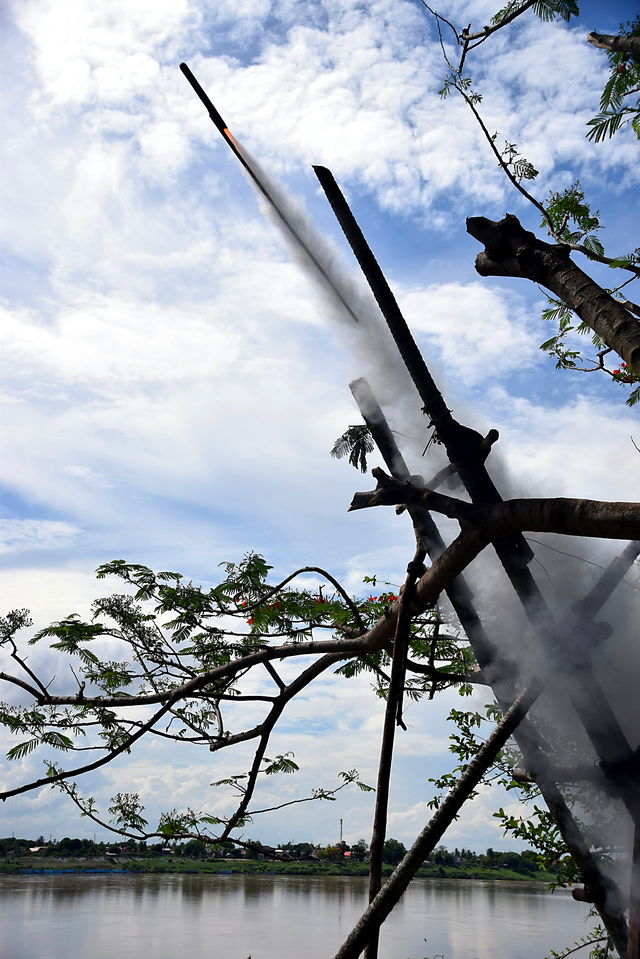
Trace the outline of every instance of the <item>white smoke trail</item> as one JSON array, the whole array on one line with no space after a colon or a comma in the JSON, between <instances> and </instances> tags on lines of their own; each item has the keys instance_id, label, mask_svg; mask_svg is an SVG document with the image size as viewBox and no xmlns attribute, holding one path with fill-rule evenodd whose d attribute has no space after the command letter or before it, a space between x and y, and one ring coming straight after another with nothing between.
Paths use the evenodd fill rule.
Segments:
<instances>
[{"instance_id":1,"label":"white smoke trail","mask_svg":"<svg viewBox=\"0 0 640 959\"><path fill-rule=\"evenodd\" d=\"M260 167L259 163L234 138L234 144L264 189L264 193L258 193L263 211L279 232L292 258L302 269L311 282L316 293L316 302L324 320L332 326L344 344L346 357L352 364L349 379L365 376L393 425L397 424L402 433L415 471L431 476L446 464L446 458L441 448L434 444L429 447L429 455L426 459L421 456L429 440L428 419L420 412L421 402L373 295L359 273L348 269L336 248L316 228L303 207Z\"/></svg>"},{"instance_id":2,"label":"white smoke trail","mask_svg":"<svg viewBox=\"0 0 640 959\"><path fill-rule=\"evenodd\" d=\"M544 676L547 686L531 717L547 747L548 757L561 778L564 771L579 768L595 772L592 784L580 781L564 786L568 798L576 802L575 808L594 851L613 850L611 861L604 866L624 888L628 888L631 818L621 802L610 795L603 777L598 780L598 758L570 701L572 686L581 682L573 651L582 637L560 636L560 648L553 658L544 651L493 551L487 549L467 572L477 610L491 639L507 658L518 663L523 681L533 676ZM263 210L280 232L293 259L304 269L318 293L318 308L339 333L354 364L352 377L365 376L382 408L403 435L397 437L411 471L423 473L427 479L447 463L441 448L432 444L426 457L421 454L428 441L428 422L420 412L421 403L374 298L361 279L345 268L335 248L317 231L303 209L237 144L245 159L263 185L272 203L262 198ZM637 708L637 691L640 687L640 645L636 631L640 616L640 581L636 566L626 578L635 588L621 584L596 618L611 625L611 637L590 648L584 636L584 663L590 663L633 749L640 745L640 712ZM618 543L577 544L574 538L536 536L553 549L538 546L532 570L551 612L559 623L597 580L602 571L571 556L589 551L589 560L604 568L622 548ZM492 473L498 473L504 491L506 475L495 452L491 454Z\"/></svg>"}]
</instances>

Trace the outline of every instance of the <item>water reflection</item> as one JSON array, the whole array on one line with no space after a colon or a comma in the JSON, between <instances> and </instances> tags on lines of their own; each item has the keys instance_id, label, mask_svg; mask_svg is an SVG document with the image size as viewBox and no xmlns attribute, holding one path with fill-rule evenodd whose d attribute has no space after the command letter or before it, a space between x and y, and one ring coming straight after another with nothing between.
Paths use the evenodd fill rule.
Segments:
<instances>
[{"instance_id":1,"label":"water reflection","mask_svg":"<svg viewBox=\"0 0 640 959\"><path fill-rule=\"evenodd\" d=\"M151 875L75 875L0 877L0 954L15 959L64 959L72 952L96 959L136 959L141 952L147 959L172 959L185 953L194 959L244 959L251 953L255 959L328 959L365 907L367 886L365 877L324 877ZM587 932L594 923L585 924L586 908L561 891L551 896L542 884L480 881L415 880L382 932L380 959L417 959L440 953L451 959L494 959L499 955L515 959L535 959Z\"/></svg>"}]
</instances>

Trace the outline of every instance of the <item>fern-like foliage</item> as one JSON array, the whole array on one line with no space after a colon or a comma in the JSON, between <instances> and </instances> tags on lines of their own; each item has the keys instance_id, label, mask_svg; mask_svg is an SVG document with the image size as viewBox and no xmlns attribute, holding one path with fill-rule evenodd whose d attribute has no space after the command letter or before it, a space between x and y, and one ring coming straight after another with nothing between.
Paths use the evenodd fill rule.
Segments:
<instances>
[{"instance_id":1,"label":"fern-like foliage","mask_svg":"<svg viewBox=\"0 0 640 959\"><path fill-rule=\"evenodd\" d=\"M365 425L354 425L348 427L346 431L336 440L331 450L331 456L335 458L342 458L348 455L348 463L365 474L367 470L367 454L373 451L374 445L369 428Z\"/></svg>"},{"instance_id":2,"label":"fern-like foliage","mask_svg":"<svg viewBox=\"0 0 640 959\"><path fill-rule=\"evenodd\" d=\"M299 770L298 764L294 761L292 752L288 751L287 753L277 755L273 760L265 757L263 761L267 764L262 771L267 775L272 775L278 773L292 774Z\"/></svg>"},{"instance_id":3,"label":"fern-like foliage","mask_svg":"<svg viewBox=\"0 0 640 959\"><path fill-rule=\"evenodd\" d=\"M638 139L640 139L640 109L631 107L623 107L618 112L612 111L605 111L598 114L586 123L591 128L586 135L587 139L592 140L597 143L613 137L623 125L632 120L632 126Z\"/></svg>"},{"instance_id":4,"label":"fern-like foliage","mask_svg":"<svg viewBox=\"0 0 640 959\"><path fill-rule=\"evenodd\" d=\"M599 211L592 211L583 191L580 185L580 181L576 181L571 186L562 191L550 193L545 204L546 211L552 223L555 236L560 238L569 243L576 243L583 241L586 247L602 253L602 246L594 235L595 231L601 229L600 216ZM546 225L546 221L542 218L541 226Z\"/></svg>"},{"instance_id":5,"label":"fern-like foliage","mask_svg":"<svg viewBox=\"0 0 640 959\"><path fill-rule=\"evenodd\" d=\"M511 173L514 179L519 182L523 180L534 180L538 175L538 170L524 157L519 152L516 144L505 141L504 147L501 153L501 158L505 166ZM494 134L492 138L494 142L498 134Z\"/></svg>"},{"instance_id":6,"label":"fern-like foliage","mask_svg":"<svg viewBox=\"0 0 640 959\"><path fill-rule=\"evenodd\" d=\"M578 16L579 12L578 4L573 0L539 0L533 6L533 12L541 19L548 22L553 20L558 17L568 22L571 16Z\"/></svg>"},{"instance_id":7,"label":"fern-like foliage","mask_svg":"<svg viewBox=\"0 0 640 959\"><path fill-rule=\"evenodd\" d=\"M584 322L579 322L570 308L561 300L555 298L547 297L548 306L541 313L541 319L557 324L557 331L553 336L541 343L539 348L555 360L557 369L585 369L584 365L578 368L578 363L586 363L580 350L570 348L567 344L566 337L572 332L583 335L591 335L591 342L597 351L605 350L606 345L603 339ZM590 367L590 371L595 372L599 370L610 373L614 383L634 387L626 399L626 406L633 406L640 403L640 385L635 385L640 381L640 377L625 363L621 361L619 369L609 371L603 365Z\"/></svg>"},{"instance_id":8,"label":"fern-like foliage","mask_svg":"<svg viewBox=\"0 0 640 959\"><path fill-rule=\"evenodd\" d=\"M554 298L547 297L549 307L543 310L541 316L543 320L557 322L561 332L566 332L573 327L570 326L573 318L573 314L569 307L562 301Z\"/></svg>"},{"instance_id":9,"label":"fern-like foliage","mask_svg":"<svg viewBox=\"0 0 640 959\"><path fill-rule=\"evenodd\" d=\"M638 93L640 85L640 57L626 51L612 51L607 54L610 69L610 73L600 98L600 112L587 123L589 129L586 135L587 139L599 143L614 136L625 125L630 122L637 138L640 139L640 98L636 97L635 102L631 103L626 98ZM619 26L619 35L627 37L640 37L640 15L633 20Z\"/></svg>"},{"instance_id":10,"label":"fern-like foliage","mask_svg":"<svg viewBox=\"0 0 640 959\"><path fill-rule=\"evenodd\" d=\"M492 17L490 22L492 26L494 26L500 23L507 17L519 9L523 4L517 0L511 0Z\"/></svg>"},{"instance_id":11,"label":"fern-like foliage","mask_svg":"<svg viewBox=\"0 0 640 959\"><path fill-rule=\"evenodd\" d=\"M579 12L578 4L573 0L539 0L532 7L534 14L544 21L551 21L558 17L567 21L573 16L577 16ZM519 11L526 5L518 0L511 0L493 16L490 21L493 26L499 24L508 17L518 16Z\"/></svg>"},{"instance_id":12,"label":"fern-like foliage","mask_svg":"<svg viewBox=\"0 0 640 959\"><path fill-rule=\"evenodd\" d=\"M584 247L592 252L602 255L604 254L604 248L598 237L594 235L587 235L582 238L582 242Z\"/></svg>"},{"instance_id":13,"label":"fern-like foliage","mask_svg":"<svg viewBox=\"0 0 640 959\"><path fill-rule=\"evenodd\" d=\"M613 259L609 264L610 268L620 268L627 269L631 266L636 265L640 263L640 248L637 248L630 253Z\"/></svg>"},{"instance_id":14,"label":"fern-like foliage","mask_svg":"<svg viewBox=\"0 0 640 959\"><path fill-rule=\"evenodd\" d=\"M629 396L626 401L626 405L631 407L640 403L640 385L633 390Z\"/></svg>"}]
</instances>

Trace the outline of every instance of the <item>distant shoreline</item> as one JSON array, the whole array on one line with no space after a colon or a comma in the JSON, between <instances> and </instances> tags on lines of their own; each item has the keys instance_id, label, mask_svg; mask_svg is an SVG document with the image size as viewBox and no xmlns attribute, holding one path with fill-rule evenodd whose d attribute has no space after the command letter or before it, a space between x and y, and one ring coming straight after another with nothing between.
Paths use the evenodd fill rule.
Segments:
<instances>
[{"instance_id":1,"label":"distant shoreline","mask_svg":"<svg viewBox=\"0 0 640 959\"><path fill-rule=\"evenodd\" d=\"M308 861L221 859L203 861L169 857L157 858L120 858L116 861L110 861L102 857L92 859L64 858L17 857L13 860L0 860L0 875L51 875L74 874L102 875L127 873L132 874L265 875L318 876L367 876L369 863L333 863ZM421 867L416 878L526 881L553 882L556 877L550 873L538 871L524 873L509 869L494 869L483 867L430 865ZM389 876L395 867L385 863L382 874Z\"/></svg>"}]
</instances>

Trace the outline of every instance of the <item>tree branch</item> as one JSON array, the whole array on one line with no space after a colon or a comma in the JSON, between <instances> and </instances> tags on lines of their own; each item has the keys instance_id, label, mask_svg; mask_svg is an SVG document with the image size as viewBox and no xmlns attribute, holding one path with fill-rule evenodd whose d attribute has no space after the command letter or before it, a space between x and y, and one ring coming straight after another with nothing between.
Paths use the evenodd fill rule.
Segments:
<instances>
[{"instance_id":1,"label":"tree branch","mask_svg":"<svg viewBox=\"0 0 640 959\"><path fill-rule=\"evenodd\" d=\"M167 700L175 696L175 701L195 696L221 680L233 676L242 671L274 659L283 659L301 655L319 655L327 653L340 653L339 658L348 658L361 653L361 643L358 637L333 640L310 641L305 643L294 643L271 647L243 655L237 659L206 671L178 686L152 693L126 696L107 696L85 697L81 702L82 707L128 707L134 705L153 705ZM37 700L40 705L79 705L77 697L58 695L45 698L41 696Z\"/></svg>"},{"instance_id":2,"label":"tree branch","mask_svg":"<svg viewBox=\"0 0 640 959\"><path fill-rule=\"evenodd\" d=\"M265 754L270 735L276 723L282 714L287 704L292 698L326 669L342 657L326 655L309 666L291 683L282 692L274 704L267 717L261 725L259 735L260 741L256 750L242 799L236 810L228 820L219 841L224 841L239 821L245 817L254 791L261 764Z\"/></svg>"},{"instance_id":3,"label":"tree branch","mask_svg":"<svg viewBox=\"0 0 640 959\"><path fill-rule=\"evenodd\" d=\"M393 646L391 675L388 690L378 768L376 795L369 864L369 901L373 900L380 888L382 880L383 851L386 833L389 791L396 725L402 725L402 700L411 617L411 601L416 579L421 572L426 551L419 543L413 559L408 565L404 588L400 596ZM378 959L378 935L375 931L366 948L366 959Z\"/></svg>"},{"instance_id":4,"label":"tree branch","mask_svg":"<svg viewBox=\"0 0 640 959\"><path fill-rule=\"evenodd\" d=\"M129 751L130 747L139 739L169 710L174 701L166 703L144 724L134 733L130 736L119 746L112 750L108 754L92 763L70 770L62 771L10 790L0 793L0 798L3 802L9 797L27 792L44 785L50 785L63 780L75 777L94 770L110 762L123 753Z\"/></svg>"},{"instance_id":5,"label":"tree branch","mask_svg":"<svg viewBox=\"0 0 640 959\"><path fill-rule=\"evenodd\" d=\"M36 688L25 681L4 672L0 672L0 681L5 681L17 686L28 692L37 700L42 696L41 690Z\"/></svg>"},{"instance_id":6,"label":"tree branch","mask_svg":"<svg viewBox=\"0 0 640 959\"><path fill-rule=\"evenodd\" d=\"M499 222L482 217L467 218L467 232L485 246L485 250L476 257L476 271L483 276L510 276L523 278L541 284L553 292L636 371L640 373L640 323L623 305L600 287L569 258L567 245L552 245L537 239L533 233L525 230L515 216L508 214Z\"/></svg>"},{"instance_id":7,"label":"tree branch","mask_svg":"<svg viewBox=\"0 0 640 959\"><path fill-rule=\"evenodd\" d=\"M594 501L585 499L557 498L534 499L530 498L513 499L484 506L477 506L431 490L418 488L409 482L397 481L377 467L371 474L379 481L376 490L364 493L356 493L349 509L354 510L381 505L394 505L400 503L419 505L458 520L463 530L473 529L481 532L490 542L517 531L544 531L567 535L619 539L640 539L640 503Z\"/></svg>"},{"instance_id":8,"label":"tree branch","mask_svg":"<svg viewBox=\"0 0 640 959\"><path fill-rule=\"evenodd\" d=\"M596 47L608 50L612 52L623 52L630 53L636 57L640 57L640 36L625 36L607 35L594 32L590 32L586 38L588 43Z\"/></svg>"},{"instance_id":9,"label":"tree branch","mask_svg":"<svg viewBox=\"0 0 640 959\"><path fill-rule=\"evenodd\" d=\"M494 139L490 134L479 113L476 109L473 101L461 86L454 84L455 88L465 101L469 107L480 127L500 167L507 178L514 188L519 192L540 212L547 223L551 233L554 234L554 229L552 220L545 208L535 197L526 190L514 175L495 145Z\"/></svg>"},{"instance_id":10,"label":"tree branch","mask_svg":"<svg viewBox=\"0 0 640 959\"><path fill-rule=\"evenodd\" d=\"M400 898L426 857L435 847L459 811L540 693L540 686L536 683L522 693L511 707L445 798L437 811L421 832L404 858L373 900L336 954L333 959L357 959L374 930L378 930Z\"/></svg>"}]
</instances>

